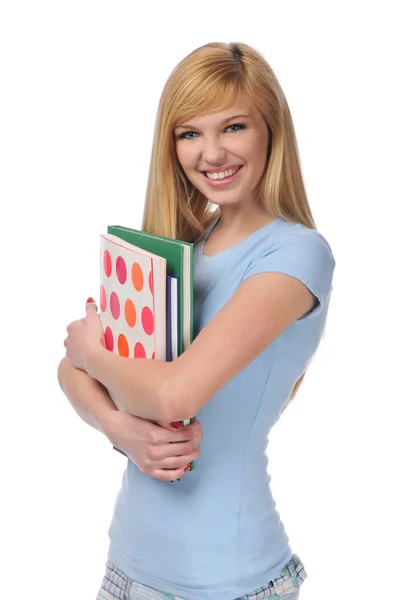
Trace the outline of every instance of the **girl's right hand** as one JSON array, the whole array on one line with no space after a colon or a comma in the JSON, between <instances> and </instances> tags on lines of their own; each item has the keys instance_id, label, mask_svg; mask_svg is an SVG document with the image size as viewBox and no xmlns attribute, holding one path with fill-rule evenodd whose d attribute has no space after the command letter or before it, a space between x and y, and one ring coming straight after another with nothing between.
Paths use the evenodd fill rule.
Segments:
<instances>
[{"instance_id":1,"label":"girl's right hand","mask_svg":"<svg viewBox=\"0 0 398 600\"><path fill-rule=\"evenodd\" d=\"M105 434L113 446L123 451L134 464L145 474L163 481L172 481L182 477L190 463L198 458L200 453L199 446L202 439L201 425L197 419L190 425L178 429L167 423L153 422L137 417L126 411L113 410L103 428Z\"/></svg>"}]
</instances>

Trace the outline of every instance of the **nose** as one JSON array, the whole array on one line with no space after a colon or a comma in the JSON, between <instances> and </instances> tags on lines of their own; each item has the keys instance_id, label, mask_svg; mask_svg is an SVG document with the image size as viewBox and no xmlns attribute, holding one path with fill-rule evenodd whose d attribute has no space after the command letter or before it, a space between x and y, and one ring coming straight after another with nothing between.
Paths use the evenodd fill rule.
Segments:
<instances>
[{"instance_id":1,"label":"nose","mask_svg":"<svg viewBox=\"0 0 398 600\"><path fill-rule=\"evenodd\" d=\"M210 137L204 138L202 150L202 155L203 161L210 165L216 165L223 164L225 161L226 151L222 144L220 140L217 136Z\"/></svg>"}]
</instances>

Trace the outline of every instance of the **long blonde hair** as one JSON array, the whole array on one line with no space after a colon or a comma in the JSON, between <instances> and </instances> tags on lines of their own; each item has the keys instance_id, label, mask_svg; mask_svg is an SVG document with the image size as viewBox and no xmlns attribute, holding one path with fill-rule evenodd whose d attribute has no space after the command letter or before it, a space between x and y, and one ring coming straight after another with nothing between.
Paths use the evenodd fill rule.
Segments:
<instances>
[{"instance_id":1,"label":"long blonde hair","mask_svg":"<svg viewBox=\"0 0 398 600\"><path fill-rule=\"evenodd\" d=\"M245 92L262 115L269 129L269 140L266 166L258 187L258 200L269 214L315 229L315 224L306 195L295 132L289 107L280 85L272 69L259 52L244 43L209 43L193 51L176 66L166 82L160 100L156 122L142 225L143 231L195 243L204 235L207 227L220 213L219 209L212 210L212 205L188 180L178 161L175 147L174 130L178 124L191 118L224 109L232 104L240 92ZM295 384L289 401L294 397L303 379L303 374Z\"/></svg>"}]
</instances>

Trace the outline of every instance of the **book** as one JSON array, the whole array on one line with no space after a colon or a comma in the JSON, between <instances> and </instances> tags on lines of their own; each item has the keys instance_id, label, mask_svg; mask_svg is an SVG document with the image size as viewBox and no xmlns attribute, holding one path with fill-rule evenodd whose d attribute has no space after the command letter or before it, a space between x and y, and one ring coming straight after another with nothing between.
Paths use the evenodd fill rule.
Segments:
<instances>
[{"instance_id":1,"label":"book","mask_svg":"<svg viewBox=\"0 0 398 600\"><path fill-rule=\"evenodd\" d=\"M166 361L171 361L176 359L179 354L179 334L180 330L179 315L178 278L177 276L167 275L166 278Z\"/></svg>"},{"instance_id":2,"label":"book","mask_svg":"<svg viewBox=\"0 0 398 600\"><path fill-rule=\"evenodd\" d=\"M108 233L101 236L100 318L104 329L107 348L125 357L164 360L174 360L192 343L193 329L193 244L150 234L120 226L108 226ZM183 427L193 422L193 418L182 421ZM195 467L192 461L190 471ZM114 447L118 452L126 453Z\"/></svg>"},{"instance_id":3,"label":"book","mask_svg":"<svg viewBox=\"0 0 398 600\"><path fill-rule=\"evenodd\" d=\"M179 350L179 354L186 350L192 342L193 338L193 275L194 263L193 252L194 244L144 232L134 229L116 225L107 227L108 234L112 234L119 237L125 241L138 246L143 249L166 259L167 263L167 274L174 275L179 277L178 285L180 306L179 317L180 325Z\"/></svg>"},{"instance_id":4,"label":"book","mask_svg":"<svg viewBox=\"0 0 398 600\"><path fill-rule=\"evenodd\" d=\"M126 242L115 235L101 235L101 272L100 295L100 316L105 335L107 348L127 358L149 358L166 361L166 263L165 259Z\"/></svg>"}]
</instances>

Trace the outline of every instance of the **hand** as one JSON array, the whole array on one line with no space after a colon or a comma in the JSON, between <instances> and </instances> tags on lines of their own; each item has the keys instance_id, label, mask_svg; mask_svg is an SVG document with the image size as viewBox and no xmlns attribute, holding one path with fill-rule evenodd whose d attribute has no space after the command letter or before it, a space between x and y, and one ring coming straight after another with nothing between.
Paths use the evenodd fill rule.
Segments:
<instances>
[{"instance_id":1,"label":"hand","mask_svg":"<svg viewBox=\"0 0 398 600\"><path fill-rule=\"evenodd\" d=\"M142 473L164 481L171 481L181 478L185 473L185 469L190 462L197 459L200 453L199 446L202 439L202 432L200 423L195 419L194 423L177 430L167 423L152 422L135 416L125 411L112 411L106 424L103 429L109 440L115 447L123 451L134 464L139 468ZM174 469L169 471L163 469Z\"/></svg>"},{"instance_id":2,"label":"hand","mask_svg":"<svg viewBox=\"0 0 398 600\"><path fill-rule=\"evenodd\" d=\"M64 341L64 345L66 349L66 355L70 360L73 366L82 370L87 371L86 366L86 359L89 352L95 351L96 348L106 348L106 342L100 318L97 312L97 307L92 298L88 298L86 305L86 317L79 320L75 321L68 325L67 330L68 336Z\"/></svg>"}]
</instances>

